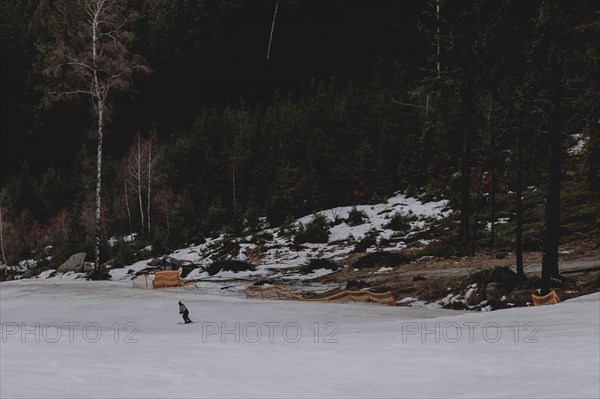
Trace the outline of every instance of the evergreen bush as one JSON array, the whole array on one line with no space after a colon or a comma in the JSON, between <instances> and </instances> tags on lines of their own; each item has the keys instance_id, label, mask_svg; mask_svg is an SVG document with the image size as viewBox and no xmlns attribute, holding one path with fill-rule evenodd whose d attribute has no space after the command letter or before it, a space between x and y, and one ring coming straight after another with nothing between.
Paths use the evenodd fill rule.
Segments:
<instances>
[{"instance_id":1,"label":"evergreen bush","mask_svg":"<svg viewBox=\"0 0 600 399\"><path fill-rule=\"evenodd\" d=\"M329 238L329 233L330 227L326 217L321 214L315 214L310 222L305 227L301 224L294 238L294 244L313 243L327 243Z\"/></svg>"},{"instance_id":2,"label":"evergreen bush","mask_svg":"<svg viewBox=\"0 0 600 399\"><path fill-rule=\"evenodd\" d=\"M393 215L388 223L384 226L386 229L390 229L400 233L407 234L411 228L410 224L402 214L399 212Z\"/></svg>"},{"instance_id":3,"label":"evergreen bush","mask_svg":"<svg viewBox=\"0 0 600 399\"><path fill-rule=\"evenodd\" d=\"M360 211L355 207L354 207L350 210L347 220L346 218L346 223L350 226L356 226L364 224L366 220L368 218L365 212L361 211Z\"/></svg>"}]
</instances>

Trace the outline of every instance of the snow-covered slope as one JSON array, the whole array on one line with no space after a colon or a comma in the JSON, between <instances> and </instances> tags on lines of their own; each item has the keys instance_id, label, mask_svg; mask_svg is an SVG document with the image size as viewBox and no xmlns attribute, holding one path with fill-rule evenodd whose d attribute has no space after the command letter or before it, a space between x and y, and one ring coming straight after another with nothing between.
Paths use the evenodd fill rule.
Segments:
<instances>
[{"instance_id":1,"label":"snow-covered slope","mask_svg":"<svg viewBox=\"0 0 600 399\"><path fill-rule=\"evenodd\" d=\"M212 263L212 256L221 250L224 242L234 240L239 246L239 251L228 257L236 260L247 261L257 266L257 271L237 273L221 272L217 277L242 277L257 278L261 277L302 279L303 278L313 278L332 271L320 270L314 275L303 276L296 273L286 273L284 269L300 266L314 258L341 259L353 250L355 241L362 239L370 231L376 231L377 241L387 240L388 244L379 246L378 250L398 250L406 247L406 240L420 231L427 229L428 222L449 216L450 211L446 200L424 203L417 199L398 193L382 204L339 207L319 212L331 222L340 221L330 229L329 242L321 244L304 244L300 246L294 246L290 238L283 237L279 228L265 230L262 234L274 237L260 243L252 242L252 236L235 239L223 236L195 245L180 249L169 255L175 258L192 262L204 268ZM396 213L410 220L410 231L402 235L385 227ZM145 260L121 269L115 269L111 273L113 279L125 279L129 270L137 271L146 267L149 260ZM354 226L348 225L345 221L353 208L366 215L364 223ZM189 274L189 278L201 278L209 276L201 267ZM296 225L309 223L314 215L309 215L296 220ZM374 251L376 247L371 247L366 251Z\"/></svg>"},{"instance_id":2,"label":"snow-covered slope","mask_svg":"<svg viewBox=\"0 0 600 399\"><path fill-rule=\"evenodd\" d=\"M488 313L464 313L452 311L366 305L347 305L282 301L262 301L175 291L133 289L124 281L93 282L44 280L26 280L0 284L0 320L2 327L0 354L0 397L97 398L120 397L435 397L549 397L598 398L600 394L600 341L600 293L578 298L553 306L504 310ZM177 300L183 301L198 322L190 325L179 324Z\"/></svg>"}]
</instances>

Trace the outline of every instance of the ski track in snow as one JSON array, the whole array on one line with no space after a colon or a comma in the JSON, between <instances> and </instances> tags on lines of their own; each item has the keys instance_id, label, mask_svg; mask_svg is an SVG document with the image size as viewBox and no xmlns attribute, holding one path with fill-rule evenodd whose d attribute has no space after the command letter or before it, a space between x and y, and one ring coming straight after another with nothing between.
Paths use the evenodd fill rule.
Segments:
<instances>
[{"instance_id":1,"label":"ski track in snow","mask_svg":"<svg viewBox=\"0 0 600 399\"><path fill-rule=\"evenodd\" d=\"M91 282L80 280L32 280L0 283L0 316L3 335L0 350L0 397L94 398L165 397L537 397L600 397L600 351L600 293L589 295L551 306L511 309L481 313L358 304L338 304L253 300L195 292L132 289L126 281ZM85 341L82 327L87 323L97 323L103 335L94 343ZM178 299L186 304L197 323L179 326ZM124 343L132 330L123 330L128 321L139 329L132 337L137 343ZM286 340L281 330L286 323L291 323ZM270 335L267 323L279 323ZM88 327L88 338L94 338L96 330ZM65 323L80 323L70 332ZM319 337L314 336L315 323L319 323ZM115 322L120 326L119 336L114 335ZM330 333L336 342L324 342ZM219 329L216 334L208 334L210 327ZM461 340L452 342L461 330ZM236 322L240 325L236 341ZM303 330L298 337L296 325Z\"/></svg>"}]
</instances>

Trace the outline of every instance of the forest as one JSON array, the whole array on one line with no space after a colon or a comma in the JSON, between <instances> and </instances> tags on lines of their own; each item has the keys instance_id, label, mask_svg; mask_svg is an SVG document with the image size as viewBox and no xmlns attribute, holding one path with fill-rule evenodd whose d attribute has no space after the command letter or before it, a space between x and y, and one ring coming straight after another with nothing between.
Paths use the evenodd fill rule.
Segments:
<instances>
[{"instance_id":1,"label":"forest","mask_svg":"<svg viewBox=\"0 0 600 399\"><path fill-rule=\"evenodd\" d=\"M481 251L544 250L544 264L550 276L558 274L558 244L600 234L600 5L599 1L433 0L364 1L142 0L2 0L1 5L1 117L0 232L4 264L52 255L48 263L55 266L76 252L95 253L97 265L116 257L131 263L133 252L128 245L109 245L110 238L137 234L139 249L150 245L154 256L215 234L248 235L266 226L276 227L290 219L335 206L377 203L397 191L425 199L448 199L454 212L450 230L441 233L448 246L447 256L471 255Z\"/></svg>"}]
</instances>

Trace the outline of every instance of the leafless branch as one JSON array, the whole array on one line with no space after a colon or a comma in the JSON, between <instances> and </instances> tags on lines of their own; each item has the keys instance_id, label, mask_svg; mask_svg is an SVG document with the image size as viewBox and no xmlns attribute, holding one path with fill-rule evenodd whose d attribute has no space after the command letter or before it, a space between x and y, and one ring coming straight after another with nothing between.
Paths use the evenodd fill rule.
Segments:
<instances>
[{"instance_id":1,"label":"leafless branch","mask_svg":"<svg viewBox=\"0 0 600 399\"><path fill-rule=\"evenodd\" d=\"M393 98L391 98L391 101L395 104L411 107L425 109L433 110L433 108L425 106L414 104L406 103L398 101Z\"/></svg>"},{"instance_id":2,"label":"leafless branch","mask_svg":"<svg viewBox=\"0 0 600 399\"><path fill-rule=\"evenodd\" d=\"M72 91L66 91L62 92L52 91L46 93L47 95L60 96L76 95L81 94L89 95L93 97L94 97L94 93L92 91L82 90L74 90Z\"/></svg>"}]
</instances>

